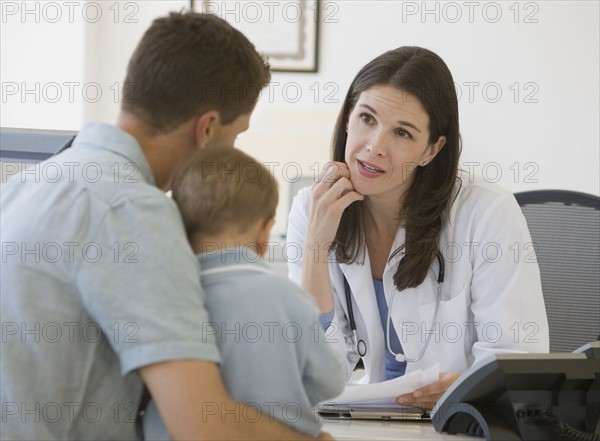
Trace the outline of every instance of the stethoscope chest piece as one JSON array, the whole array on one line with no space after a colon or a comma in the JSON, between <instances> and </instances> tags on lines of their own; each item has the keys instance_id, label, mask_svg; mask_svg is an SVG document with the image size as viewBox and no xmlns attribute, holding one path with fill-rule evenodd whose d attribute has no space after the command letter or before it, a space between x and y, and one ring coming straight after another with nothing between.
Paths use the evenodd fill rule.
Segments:
<instances>
[{"instance_id":1,"label":"stethoscope chest piece","mask_svg":"<svg viewBox=\"0 0 600 441\"><path fill-rule=\"evenodd\" d=\"M357 337L355 329L350 336L346 337L346 341L347 355L348 361L355 364L360 360L360 358L365 356L367 351L367 346L364 340L360 339L360 341Z\"/></svg>"},{"instance_id":2,"label":"stethoscope chest piece","mask_svg":"<svg viewBox=\"0 0 600 441\"><path fill-rule=\"evenodd\" d=\"M358 354L360 357L364 357L366 355L367 351L367 346L364 340L360 339L357 343L357 350Z\"/></svg>"}]
</instances>

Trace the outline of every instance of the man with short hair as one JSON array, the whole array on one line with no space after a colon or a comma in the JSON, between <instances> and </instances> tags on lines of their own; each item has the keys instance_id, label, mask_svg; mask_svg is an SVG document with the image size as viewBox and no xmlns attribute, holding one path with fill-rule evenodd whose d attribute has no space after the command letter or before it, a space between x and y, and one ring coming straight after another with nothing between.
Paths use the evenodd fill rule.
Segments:
<instances>
[{"instance_id":1,"label":"man with short hair","mask_svg":"<svg viewBox=\"0 0 600 441\"><path fill-rule=\"evenodd\" d=\"M44 162L5 183L0 194L2 255L0 281L2 333L1 377L2 439L139 439L137 416L145 382L155 400L173 439L305 439L299 434L265 416L249 420L246 406L232 400L223 386L218 369L219 354L211 337L197 323L210 322L204 307L204 294L199 283L198 268L175 205L164 193L177 166L194 152L212 145L229 145L246 127L260 92L270 79L268 66L245 37L218 17L193 13L174 13L154 21L142 38L128 65L122 109L116 126L90 122L81 130L70 150L50 159L56 171L51 180L42 172Z\"/></svg>"}]
</instances>

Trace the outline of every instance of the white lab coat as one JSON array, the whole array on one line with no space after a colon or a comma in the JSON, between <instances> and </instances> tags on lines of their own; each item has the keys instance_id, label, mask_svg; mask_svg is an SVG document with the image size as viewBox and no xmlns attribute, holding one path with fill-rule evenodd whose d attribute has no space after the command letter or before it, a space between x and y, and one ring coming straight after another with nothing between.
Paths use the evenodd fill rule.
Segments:
<instances>
[{"instance_id":1,"label":"white lab coat","mask_svg":"<svg viewBox=\"0 0 600 441\"><path fill-rule=\"evenodd\" d=\"M532 241L523 215L513 195L500 187L462 174L462 186L456 185L457 195L438 243L445 261L445 278L441 286L441 298L436 323L432 324L436 302L438 266L436 258L426 280L419 286L398 292L392 279L402 255L397 256L386 264L383 277L384 290L388 308L394 295L391 317L406 356L416 359L425 344L428 332L434 333L421 361L408 363L406 372L426 368L439 361L441 372L462 371L491 353L536 353L549 351L549 334L538 266ZM367 352L363 360L367 374L359 381L366 384L385 380L385 353L387 349L384 331L381 325L367 251L365 263L340 264L330 255L329 269L335 304L334 319L327 332L328 339L347 363L347 379L355 367L347 360L344 336L350 335L343 279L344 274L351 288L358 337L366 342ZM300 190L293 203L289 218L287 241L297 248L303 247L311 198L311 188ZM301 281L302 262L300 258L288 262L290 278L297 283ZM392 251L404 244L405 232L402 227L397 232Z\"/></svg>"}]
</instances>

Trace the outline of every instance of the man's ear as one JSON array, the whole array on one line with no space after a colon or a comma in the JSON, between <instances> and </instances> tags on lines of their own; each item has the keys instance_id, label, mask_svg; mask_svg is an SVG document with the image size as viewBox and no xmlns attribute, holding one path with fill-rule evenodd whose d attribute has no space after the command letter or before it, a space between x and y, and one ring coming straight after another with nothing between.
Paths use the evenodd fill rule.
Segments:
<instances>
[{"instance_id":1,"label":"man's ear","mask_svg":"<svg viewBox=\"0 0 600 441\"><path fill-rule=\"evenodd\" d=\"M210 110L205 112L197 118L195 126L195 145L197 150L202 150L208 146L213 138L214 138L218 123L220 123L220 115L218 111L214 110Z\"/></svg>"},{"instance_id":2,"label":"man's ear","mask_svg":"<svg viewBox=\"0 0 600 441\"><path fill-rule=\"evenodd\" d=\"M265 220L261 225L258 232L256 242L257 248L257 252L260 256L264 256L268 249L268 244L271 230L275 222L275 218L271 218Z\"/></svg>"}]
</instances>

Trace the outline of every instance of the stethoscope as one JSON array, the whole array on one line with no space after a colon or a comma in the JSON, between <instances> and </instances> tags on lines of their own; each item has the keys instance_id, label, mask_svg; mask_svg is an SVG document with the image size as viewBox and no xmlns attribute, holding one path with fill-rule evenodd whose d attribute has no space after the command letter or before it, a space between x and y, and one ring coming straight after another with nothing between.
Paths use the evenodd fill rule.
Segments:
<instances>
[{"instance_id":1,"label":"stethoscope","mask_svg":"<svg viewBox=\"0 0 600 441\"><path fill-rule=\"evenodd\" d=\"M367 346L364 340L358 338L357 334L350 288L349 283L344 276L345 294L348 312L348 316L351 332L351 336L346 339L347 355L348 360L352 363L356 363L360 358L365 356L367 352ZM428 333L427 340L420 353L417 358L410 358L403 354L397 354L392 350L390 342L390 330L391 314L394 298L393 293L391 303L388 309L386 324L386 343L387 349L395 358L399 362L417 362L422 359L426 350L430 343L433 332ZM440 287L444 280L445 266L443 256L438 249L437 256L439 271L437 279L437 297L431 327L435 324L441 297L440 292Z\"/></svg>"}]
</instances>

